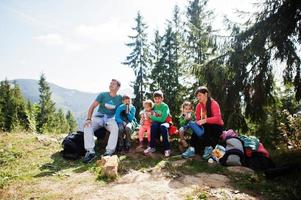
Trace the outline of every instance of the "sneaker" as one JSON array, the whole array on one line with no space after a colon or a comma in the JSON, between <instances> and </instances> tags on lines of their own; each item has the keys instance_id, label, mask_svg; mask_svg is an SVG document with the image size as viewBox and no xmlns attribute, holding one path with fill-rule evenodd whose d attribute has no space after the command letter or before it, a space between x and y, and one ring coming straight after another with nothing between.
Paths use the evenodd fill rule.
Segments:
<instances>
[{"instance_id":1,"label":"sneaker","mask_svg":"<svg viewBox=\"0 0 301 200\"><path fill-rule=\"evenodd\" d=\"M156 149L154 148L148 147L148 148L144 150L144 153L145 155L150 154L156 151Z\"/></svg>"},{"instance_id":2,"label":"sneaker","mask_svg":"<svg viewBox=\"0 0 301 200\"><path fill-rule=\"evenodd\" d=\"M104 156L112 156L113 153L110 151L106 150L104 154L102 154L102 158Z\"/></svg>"},{"instance_id":3,"label":"sneaker","mask_svg":"<svg viewBox=\"0 0 301 200\"><path fill-rule=\"evenodd\" d=\"M210 146L206 146L204 150L204 152L202 158L206 160L208 160L211 156L211 155L213 148Z\"/></svg>"},{"instance_id":4,"label":"sneaker","mask_svg":"<svg viewBox=\"0 0 301 200\"><path fill-rule=\"evenodd\" d=\"M182 152L182 157L185 158L189 158L195 156L195 151L194 147L189 147L183 154Z\"/></svg>"},{"instance_id":5,"label":"sneaker","mask_svg":"<svg viewBox=\"0 0 301 200\"><path fill-rule=\"evenodd\" d=\"M169 150L165 150L164 153L165 157L170 157L171 153L171 152L170 148Z\"/></svg>"},{"instance_id":6,"label":"sneaker","mask_svg":"<svg viewBox=\"0 0 301 200\"><path fill-rule=\"evenodd\" d=\"M86 164L91 162L96 158L95 153L87 152L86 153L84 159L83 157L83 162L86 163Z\"/></svg>"}]
</instances>

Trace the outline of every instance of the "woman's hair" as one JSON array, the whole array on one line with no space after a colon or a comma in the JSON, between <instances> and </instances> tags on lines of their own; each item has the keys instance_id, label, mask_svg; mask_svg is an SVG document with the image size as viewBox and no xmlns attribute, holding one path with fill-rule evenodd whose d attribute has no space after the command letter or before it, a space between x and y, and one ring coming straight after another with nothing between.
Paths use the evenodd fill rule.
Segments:
<instances>
[{"instance_id":1,"label":"woman's hair","mask_svg":"<svg viewBox=\"0 0 301 200\"><path fill-rule=\"evenodd\" d=\"M206 105L207 117L211 117L211 99L208 88L205 86L201 86L197 88L195 92L195 96L199 93L203 93L203 94L207 93L207 100Z\"/></svg>"},{"instance_id":2,"label":"woman's hair","mask_svg":"<svg viewBox=\"0 0 301 200\"><path fill-rule=\"evenodd\" d=\"M183 115L184 108L187 106L191 107L193 110L193 106L192 103L188 101L184 101L182 105L181 106L181 111Z\"/></svg>"},{"instance_id":3,"label":"woman's hair","mask_svg":"<svg viewBox=\"0 0 301 200\"><path fill-rule=\"evenodd\" d=\"M153 101L149 99L144 101L143 100L143 105L149 105L152 109L154 104Z\"/></svg>"}]
</instances>

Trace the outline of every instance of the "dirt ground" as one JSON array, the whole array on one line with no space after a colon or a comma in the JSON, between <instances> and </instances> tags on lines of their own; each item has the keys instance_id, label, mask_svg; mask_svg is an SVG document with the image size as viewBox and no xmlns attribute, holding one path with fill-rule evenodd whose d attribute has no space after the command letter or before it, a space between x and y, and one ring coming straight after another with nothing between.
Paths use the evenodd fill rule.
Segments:
<instances>
[{"instance_id":1,"label":"dirt ground","mask_svg":"<svg viewBox=\"0 0 301 200\"><path fill-rule=\"evenodd\" d=\"M200 192L206 193L207 199L262 199L236 190L230 186L228 178L224 175L216 174L199 173L195 175L180 175L176 177L170 177L167 172L159 168L153 168L144 172L132 170L125 175L119 178L115 181L108 184L102 184L95 180L95 175L87 171L80 173L71 172L67 173L61 173L59 178L41 179L39 181L29 185L20 184L20 186L16 185L10 187L6 194L8 199L76 199L80 200L85 199L106 199L110 200L123 199L163 199L198 199ZM181 160L173 162L174 165L181 164ZM22 191L21 194L17 191Z\"/></svg>"}]
</instances>

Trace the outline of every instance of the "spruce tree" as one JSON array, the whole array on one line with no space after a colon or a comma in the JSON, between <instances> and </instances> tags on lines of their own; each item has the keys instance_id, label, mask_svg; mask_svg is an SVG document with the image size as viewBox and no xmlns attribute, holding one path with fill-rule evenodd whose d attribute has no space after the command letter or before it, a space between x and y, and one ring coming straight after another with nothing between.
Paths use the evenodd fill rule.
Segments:
<instances>
[{"instance_id":1,"label":"spruce tree","mask_svg":"<svg viewBox=\"0 0 301 200\"><path fill-rule=\"evenodd\" d=\"M172 28L172 24L169 22L165 33L162 39L162 47L160 51L157 52L161 54L160 59L156 61L154 66L151 72L151 77L153 81L152 85L152 89L157 90L162 90L164 94L164 101L169 105L171 113L173 116L177 115L179 108L179 102L181 97L179 97L180 84L179 83L179 65L177 57L179 56L177 53L176 38ZM159 46L159 39L157 35L158 44ZM155 43L156 45L156 40Z\"/></svg>"},{"instance_id":2,"label":"spruce tree","mask_svg":"<svg viewBox=\"0 0 301 200\"><path fill-rule=\"evenodd\" d=\"M235 75L235 84L240 88L235 90L236 97L242 92L246 106L246 114L252 121L261 122L265 121L268 116L265 111L265 107L273 103L275 100L273 96L274 84L274 77L273 70L277 68L275 60L278 60L283 63L285 67L284 72L284 79L285 83L294 83L297 101L301 99L301 93L300 56L298 53L298 46L300 45L301 37L300 27L301 17L300 11L301 7L301 1L289 0L274 1L266 0L263 5L263 10L256 14L253 24L249 25L246 29L241 30L235 35L235 39L232 46L232 50L229 54L229 64L231 73Z\"/></svg>"},{"instance_id":3,"label":"spruce tree","mask_svg":"<svg viewBox=\"0 0 301 200\"><path fill-rule=\"evenodd\" d=\"M17 119L17 125L20 130L28 130L29 128L29 124L28 117L26 111L26 102L24 98L21 93L20 87L15 83L14 82L13 86L11 94L12 94L12 104L14 105Z\"/></svg>"},{"instance_id":4,"label":"spruce tree","mask_svg":"<svg viewBox=\"0 0 301 200\"><path fill-rule=\"evenodd\" d=\"M62 109L59 109L55 114L55 120L54 118L55 124L54 122L55 126L55 133L61 134L64 133L68 133L70 128L64 113Z\"/></svg>"},{"instance_id":5,"label":"spruce tree","mask_svg":"<svg viewBox=\"0 0 301 200\"><path fill-rule=\"evenodd\" d=\"M133 103L136 107L139 112L142 106L142 102L146 93L149 89L148 90L147 75L148 77L149 60L147 38L146 30L147 28L146 24L143 22L143 18L139 12L138 13L136 19L135 17L136 25L133 29L135 32L135 36L128 36L132 41L126 45L132 49L132 51L129 56L126 57L126 61L122 63L127 65L133 69L136 79L133 86L134 88L135 100L134 98Z\"/></svg>"},{"instance_id":6,"label":"spruce tree","mask_svg":"<svg viewBox=\"0 0 301 200\"><path fill-rule=\"evenodd\" d=\"M51 93L49 85L46 81L45 75L43 74L42 74L39 81L39 93L40 91L39 100L39 111L37 115L37 131L40 133L51 132L54 128L55 127L54 120L55 108L55 104L51 99Z\"/></svg>"},{"instance_id":7,"label":"spruce tree","mask_svg":"<svg viewBox=\"0 0 301 200\"><path fill-rule=\"evenodd\" d=\"M75 119L70 110L69 109L66 115L66 119L69 126L69 132L73 132L76 131L77 128L77 124Z\"/></svg>"},{"instance_id":8,"label":"spruce tree","mask_svg":"<svg viewBox=\"0 0 301 200\"><path fill-rule=\"evenodd\" d=\"M26 112L28 123L28 130L32 132L36 132L36 115L38 108L38 106L34 104L32 104L28 99L26 106Z\"/></svg>"},{"instance_id":9,"label":"spruce tree","mask_svg":"<svg viewBox=\"0 0 301 200\"><path fill-rule=\"evenodd\" d=\"M11 86L8 80L6 79L6 80L1 82L0 85L0 97L1 119L1 129L4 131L11 132L17 125L17 112L16 108L14 104L12 90Z\"/></svg>"}]
</instances>

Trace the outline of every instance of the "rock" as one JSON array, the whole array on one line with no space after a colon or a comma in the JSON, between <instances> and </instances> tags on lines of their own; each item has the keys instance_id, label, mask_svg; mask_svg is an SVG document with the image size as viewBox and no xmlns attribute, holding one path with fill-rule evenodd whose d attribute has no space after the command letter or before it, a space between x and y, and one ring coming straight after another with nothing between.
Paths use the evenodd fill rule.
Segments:
<instances>
[{"instance_id":1,"label":"rock","mask_svg":"<svg viewBox=\"0 0 301 200\"><path fill-rule=\"evenodd\" d=\"M250 174L250 175L254 174L254 171L251 169L246 167L240 166L231 166L226 168L228 169L228 170L232 172L244 174Z\"/></svg>"},{"instance_id":2,"label":"rock","mask_svg":"<svg viewBox=\"0 0 301 200\"><path fill-rule=\"evenodd\" d=\"M115 178L118 174L118 159L117 155L113 155L115 156L106 156L102 157L102 159L97 161L97 163L98 165L103 167L103 171L105 175L106 176L111 178Z\"/></svg>"}]
</instances>

